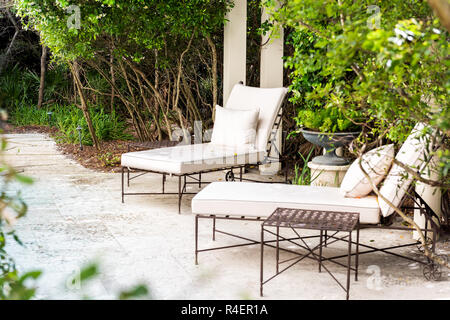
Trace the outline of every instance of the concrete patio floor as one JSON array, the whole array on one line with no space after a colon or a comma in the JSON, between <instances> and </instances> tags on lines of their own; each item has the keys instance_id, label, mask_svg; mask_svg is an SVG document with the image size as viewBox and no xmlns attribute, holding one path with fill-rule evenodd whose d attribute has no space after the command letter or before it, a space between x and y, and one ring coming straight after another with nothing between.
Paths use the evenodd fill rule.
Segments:
<instances>
[{"instance_id":1,"label":"concrete patio floor","mask_svg":"<svg viewBox=\"0 0 450 320\"><path fill-rule=\"evenodd\" d=\"M199 254L199 266L194 265L194 217L189 209L192 196L184 195L181 216L177 212L177 196L128 196L122 205L120 194L120 174L95 172L79 165L58 152L54 141L43 134L7 134L9 143L5 158L9 163L35 179L35 183L29 186L9 185L9 191L20 189L29 208L29 213L14 226L25 246L9 242L7 250L15 258L20 271L40 269L44 272L38 283L37 299L77 299L87 294L96 299L115 298L120 290L138 283L147 283L154 299L259 299L259 245ZM377 253L360 256L360 281L351 281L351 299L450 299L450 283L447 270L443 281L429 282L423 279L421 265L386 254ZM266 299L345 299L345 293L325 272L317 273L317 262L307 259L270 282L264 287ZM375 245L388 245L406 243L411 237L409 232L396 232L370 229L361 231L361 241ZM102 275L85 287L67 286L67 280L89 261L99 261ZM246 236L258 239L260 230L259 223L218 222L218 226L232 231L239 231ZM148 175L131 182L133 190L160 190L161 179L159 175ZM200 228L200 243L203 247L212 245L209 221L202 221ZM265 249L266 278L274 272L274 250ZM214 245L229 245L236 241L219 234ZM438 243L438 254L450 254L449 241ZM328 265L341 281L345 279L345 269L332 265ZM345 253L345 244L326 249L325 253ZM416 257L420 256L414 246L397 251ZM224 173L207 174L208 181L223 179ZM176 190L176 178L169 178L167 188Z\"/></svg>"}]
</instances>

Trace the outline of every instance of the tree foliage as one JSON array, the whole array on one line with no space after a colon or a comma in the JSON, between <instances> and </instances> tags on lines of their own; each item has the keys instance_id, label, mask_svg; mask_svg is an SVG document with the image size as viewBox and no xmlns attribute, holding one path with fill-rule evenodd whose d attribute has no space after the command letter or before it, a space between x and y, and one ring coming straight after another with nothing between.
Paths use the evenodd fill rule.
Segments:
<instances>
[{"instance_id":1,"label":"tree foliage","mask_svg":"<svg viewBox=\"0 0 450 320\"><path fill-rule=\"evenodd\" d=\"M426 1L406 0L353 1L349 0L291 0L282 2L282 8L278 10L274 1L266 1L266 5L272 8L273 21L293 30L292 43L295 49L294 54L286 59L286 67L290 68L292 82L290 88L293 93L293 102L297 102L301 108L310 108L319 105L326 108L337 108L354 122L363 126L365 141L381 135L397 142L403 142L415 123L424 122L446 134L450 132L450 120L449 102L450 84L449 35L429 6ZM444 174L448 173L448 161L449 151L444 139L441 151L442 168L447 168Z\"/></svg>"},{"instance_id":2,"label":"tree foliage","mask_svg":"<svg viewBox=\"0 0 450 320\"><path fill-rule=\"evenodd\" d=\"M232 4L230 0L148 1L139 0L129 1L112 0L94 1L41 1L19 0L16 5L19 15L27 21L27 26L38 31L42 40L50 49L55 59L75 65L72 69L78 84L80 98L89 90L93 89L86 80L86 72L93 69L106 80L110 87L110 92L97 92L111 98L111 107L118 105L123 106L131 119L140 140L152 140L155 134L159 139L172 136L173 123L184 129L195 120L210 118L214 105L218 99L218 57L214 38L219 35L225 20L225 14Z\"/></svg>"},{"instance_id":3,"label":"tree foliage","mask_svg":"<svg viewBox=\"0 0 450 320\"><path fill-rule=\"evenodd\" d=\"M54 55L63 59L74 60L78 58L93 58L99 54L109 55L108 48L105 44L113 39L115 53L132 58L136 61L144 59L148 50L169 47L174 50L178 41L186 40L193 36L205 35L210 33L223 24L227 1L192 0L188 1L165 0L167 1L150 1L138 0L128 1L122 0L46 1L22 0L17 2L17 8L20 15L28 18L28 25L40 32L42 41L50 47Z\"/></svg>"}]
</instances>

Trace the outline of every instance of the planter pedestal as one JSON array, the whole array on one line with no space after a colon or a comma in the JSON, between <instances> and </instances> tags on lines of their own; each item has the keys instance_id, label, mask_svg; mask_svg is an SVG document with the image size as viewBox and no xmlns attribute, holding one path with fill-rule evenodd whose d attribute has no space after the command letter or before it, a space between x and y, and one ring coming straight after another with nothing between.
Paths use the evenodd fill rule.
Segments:
<instances>
[{"instance_id":1,"label":"planter pedestal","mask_svg":"<svg viewBox=\"0 0 450 320\"><path fill-rule=\"evenodd\" d=\"M310 161L308 165L311 171L311 180L313 180L311 183L312 186L320 186L339 187L350 165L337 166L317 164Z\"/></svg>"}]
</instances>

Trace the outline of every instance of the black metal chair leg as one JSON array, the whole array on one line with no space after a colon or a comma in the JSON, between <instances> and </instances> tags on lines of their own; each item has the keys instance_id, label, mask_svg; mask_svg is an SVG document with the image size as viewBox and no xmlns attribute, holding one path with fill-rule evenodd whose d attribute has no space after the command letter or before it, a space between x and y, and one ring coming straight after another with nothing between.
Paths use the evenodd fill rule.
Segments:
<instances>
[{"instance_id":1,"label":"black metal chair leg","mask_svg":"<svg viewBox=\"0 0 450 320\"><path fill-rule=\"evenodd\" d=\"M198 265L198 219L199 219L198 215L196 215L195 220L195 264Z\"/></svg>"},{"instance_id":2,"label":"black metal chair leg","mask_svg":"<svg viewBox=\"0 0 450 320\"><path fill-rule=\"evenodd\" d=\"M182 193L181 180L181 176L178 176L178 213L181 214L181 205Z\"/></svg>"},{"instance_id":3,"label":"black metal chair leg","mask_svg":"<svg viewBox=\"0 0 450 320\"><path fill-rule=\"evenodd\" d=\"M216 222L216 218L214 215L213 220L213 229L212 240L215 241Z\"/></svg>"},{"instance_id":4,"label":"black metal chair leg","mask_svg":"<svg viewBox=\"0 0 450 320\"><path fill-rule=\"evenodd\" d=\"M122 167L121 174L122 172L121 177L121 200L123 204L124 202L124 169L126 168Z\"/></svg>"}]
</instances>

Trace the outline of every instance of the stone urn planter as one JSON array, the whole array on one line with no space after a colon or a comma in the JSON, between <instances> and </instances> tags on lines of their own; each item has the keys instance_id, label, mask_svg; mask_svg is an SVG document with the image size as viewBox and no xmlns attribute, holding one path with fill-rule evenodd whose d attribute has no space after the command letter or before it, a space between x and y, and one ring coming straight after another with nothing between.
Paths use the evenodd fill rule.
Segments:
<instances>
[{"instance_id":1,"label":"stone urn planter","mask_svg":"<svg viewBox=\"0 0 450 320\"><path fill-rule=\"evenodd\" d=\"M306 140L318 146L323 147L327 152L323 155L314 157L312 160L312 163L323 165L337 166L349 164L349 160L345 158L337 156L335 152L337 148L345 146L351 143L361 132L346 132L326 133L313 131L306 129L301 128L300 131L302 133Z\"/></svg>"}]
</instances>

